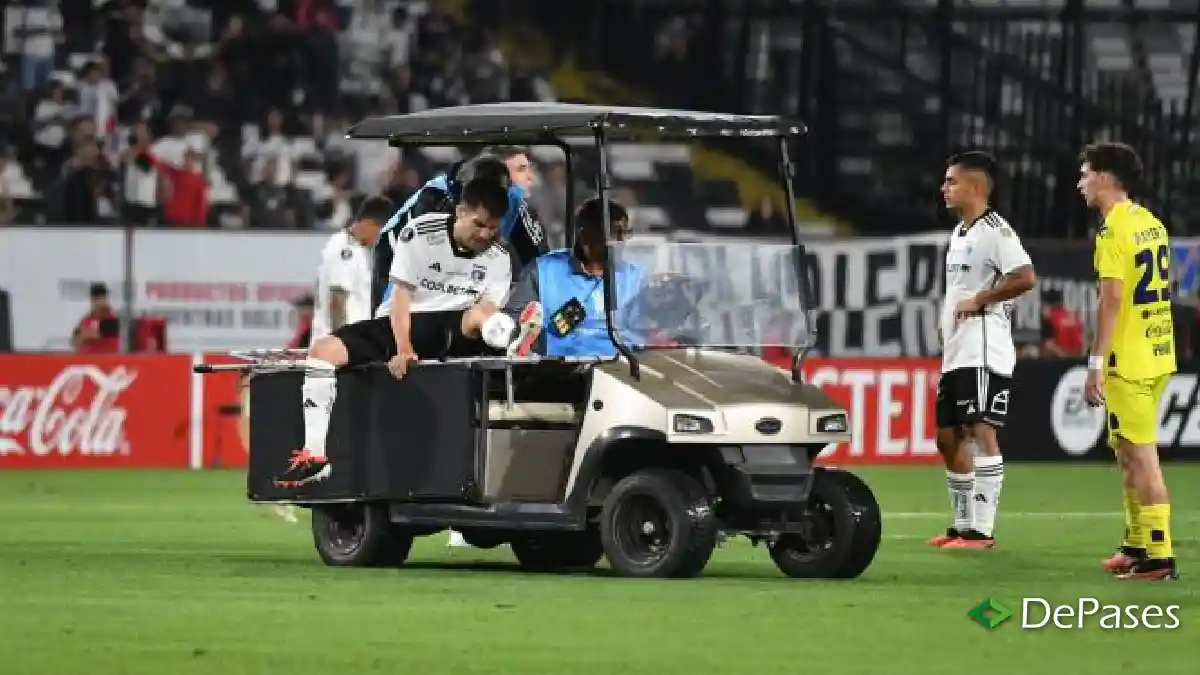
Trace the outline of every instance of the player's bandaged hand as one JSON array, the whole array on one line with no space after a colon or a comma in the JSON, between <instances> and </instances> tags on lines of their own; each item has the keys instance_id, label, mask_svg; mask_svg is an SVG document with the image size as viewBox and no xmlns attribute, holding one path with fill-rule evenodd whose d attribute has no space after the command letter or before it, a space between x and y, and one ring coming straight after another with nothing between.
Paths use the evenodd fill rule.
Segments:
<instances>
[{"instance_id":1,"label":"player's bandaged hand","mask_svg":"<svg viewBox=\"0 0 1200 675\"><path fill-rule=\"evenodd\" d=\"M504 349L508 347L516 327L515 322L505 314L496 312L483 322L481 329L481 335L484 342L489 346L495 349Z\"/></svg>"}]
</instances>

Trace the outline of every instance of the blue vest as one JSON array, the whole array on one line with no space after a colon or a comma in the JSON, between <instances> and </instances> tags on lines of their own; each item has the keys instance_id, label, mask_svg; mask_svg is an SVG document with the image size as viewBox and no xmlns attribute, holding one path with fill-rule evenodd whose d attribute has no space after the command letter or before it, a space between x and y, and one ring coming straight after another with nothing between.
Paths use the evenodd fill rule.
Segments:
<instances>
[{"instance_id":1,"label":"blue vest","mask_svg":"<svg viewBox=\"0 0 1200 675\"><path fill-rule=\"evenodd\" d=\"M543 330L546 341L545 356L615 356L616 350L609 336L605 315L604 288L601 279L580 273L569 250L561 249L538 257L536 263L538 267L539 297L545 316ZM635 265L621 261L614 270L615 292L617 303L617 328L629 325L623 316L632 309L630 305L644 285L644 272ZM574 297L585 307L586 318L567 336L559 337L551 333L551 317ZM627 329L620 332L621 340L631 346L640 346L640 341Z\"/></svg>"}]
</instances>

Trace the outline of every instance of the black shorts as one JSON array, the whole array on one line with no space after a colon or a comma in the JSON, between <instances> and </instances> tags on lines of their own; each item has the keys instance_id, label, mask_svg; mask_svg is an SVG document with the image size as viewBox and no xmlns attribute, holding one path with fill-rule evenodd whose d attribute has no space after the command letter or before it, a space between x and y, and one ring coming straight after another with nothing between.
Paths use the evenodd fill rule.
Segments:
<instances>
[{"instance_id":1,"label":"black shorts","mask_svg":"<svg viewBox=\"0 0 1200 675\"><path fill-rule=\"evenodd\" d=\"M938 429L983 422L998 428L1004 426L1007 417L1011 387L1011 377L996 374L984 368L969 367L956 369L942 374L938 384L936 410L936 421Z\"/></svg>"},{"instance_id":2,"label":"black shorts","mask_svg":"<svg viewBox=\"0 0 1200 675\"><path fill-rule=\"evenodd\" d=\"M411 341L414 349L420 359L432 359L477 356L485 353L488 346L480 339L468 338L461 333L461 321L465 310L453 311L412 313L411 318ZM346 347L349 357L347 367L388 361L396 354L397 349L389 317L381 317L344 325L331 334L340 339Z\"/></svg>"}]
</instances>

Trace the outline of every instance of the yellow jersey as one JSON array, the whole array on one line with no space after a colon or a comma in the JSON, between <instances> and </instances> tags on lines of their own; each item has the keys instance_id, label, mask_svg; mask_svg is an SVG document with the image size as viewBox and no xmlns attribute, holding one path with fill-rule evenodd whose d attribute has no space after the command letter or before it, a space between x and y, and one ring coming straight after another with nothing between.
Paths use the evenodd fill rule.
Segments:
<instances>
[{"instance_id":1,"label":"yellow jersey","mask_svg":"<svg viewBox=\"0 0 1200 675\"><path fill-rule=\"evenodd\" d=\"M1108 370L1127 380L1152 378L1177 371L1171 304L1170 268L1172 255L1167 231L1160 221L1147 209L1130 201L1122 201L1111 209L1096 237L1094 264L1098 279L1115 279L1123 282L1123 293L1110 353L1106 355Z\"/></svg>"}]
</instances>

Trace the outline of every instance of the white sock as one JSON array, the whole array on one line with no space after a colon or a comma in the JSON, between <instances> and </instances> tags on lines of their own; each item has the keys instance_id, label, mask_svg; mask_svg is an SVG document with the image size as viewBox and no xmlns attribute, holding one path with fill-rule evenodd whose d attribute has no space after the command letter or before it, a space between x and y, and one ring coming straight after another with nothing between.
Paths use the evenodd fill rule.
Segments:
<instances>
[{"instance_id":1,"label":"white sock","mask_svg":"<svg viewBox=\"0 0 1200 675\"><path fill-rule=\"evenodd\" d=\"M982 456L974 458L975 485L972 498L974 509L973 529L985 535L992 537L1004 474L1003 458L999 455L994 456Z\"/></svg>"},{"instance_id":2,"label":"white sock","mask_svg":"<svg viewBox=\"0 0 1200 675\"><path fill-rule=\"evenodd\" d=\"M951 505L954 516L954 529L960 532L964 532L972 528L974 520L974 505L972 501L975 479L973 473L959 474L947 470L946 475Z\"/></svg>"},{"instance_id":3,"label":"white sock","mask_svg":"<svg viewBox=\"0 0 1200 675\"><path fill-rule=\"evenodd\" d=\"M309 370L305 375L302 390L302 399L305 435L305 447L314 457L326 457L326 439L332 410L336 396L336 382L334 365L318 359L308 359L306 363Z\"/></svg>"}]
</instances>

